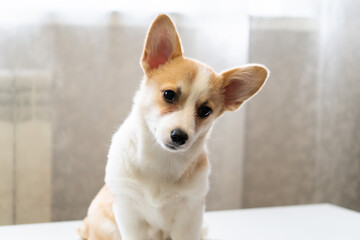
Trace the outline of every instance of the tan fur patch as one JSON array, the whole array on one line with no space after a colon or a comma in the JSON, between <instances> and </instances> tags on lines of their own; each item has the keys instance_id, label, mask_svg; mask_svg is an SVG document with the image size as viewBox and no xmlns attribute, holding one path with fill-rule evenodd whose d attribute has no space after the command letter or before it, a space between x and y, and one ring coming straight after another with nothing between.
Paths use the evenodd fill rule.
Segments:
<instances>
[{"instance_id":1,"label":"tan fur patch","mask_svg":"<svg viewBox=\"0 0 360 240\"><path fill-rule=\"evenodd\" d=\"M156 104L160 111L161 115L167 114L181 109L184 103L189 92L189 90L196 76L198 70L197 65L194 65L193 61L180 57L169 62L157 69L151 72L151 73L147 79L147 84L151 83L155 83L158 92L156 96ZM178 94L178 99L173 103L169 103L165 101L163 94L164 90L171 90Z\"/></svg>"},{"instance_id":2,"label":"tan fur patch","mask_svg":"<svg viewBox=\"0 0 360 240\"><path fill-rule=\"evenodd\" d=\"M107 218L108 218L115 223L115 218L112 207L114 201L114 197L113 196L106 185L104 185L99 194L98 193L100 201L99 203L99 207Z\"/></svg>"},{"instance_id":3,"label":"tan fur patch","mask_svg":"<svg viewBox=\"0 0 360 240\"><path fill-rule=\"evenodd\" d=\"M114 197L110 192L106 185L104 185L92 202L89 209L88 216L84 220L81 227L77 230L82 239L95 240L120 240L121 238L117 228L112 208ZM113 229L105 228L102 226L107 223L113 226Z\"/></svg>"}]
</instances>

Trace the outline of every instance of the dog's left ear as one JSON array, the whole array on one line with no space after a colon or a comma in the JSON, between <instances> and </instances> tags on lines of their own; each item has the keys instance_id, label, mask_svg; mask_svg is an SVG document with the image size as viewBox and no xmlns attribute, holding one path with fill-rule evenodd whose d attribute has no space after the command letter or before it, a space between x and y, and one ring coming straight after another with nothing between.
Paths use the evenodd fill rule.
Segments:
<instances>
[{"instance_id":1,"label":"dog's left ear","mask_svg":"<svg viewBox=\"0 0 360 240\"><path fill-rule=\"evenodd\" d=\"M260 90L268 76L269 72L267 68L263 66L259 65L245 65L245 66L238 68L233 69L222 73L221 75L223 78L224 110L233 111L239 108L240 105Z\"/></svg>"},{"instance_id":2,"label":"dog's left ear","mask_svg":"<svg viewBox=\"0 0 360 240\"><path fill-rule=\"evenodd\" d=\"M141 61L142 66L146 74L159 67L169 61L177 57L182 56L182 49L181 45L180 40L175 27L173 23L170 18L166 15L162 14L157 17L154 21L148 32L144 50Z\"/></svg>"}]
</instances>

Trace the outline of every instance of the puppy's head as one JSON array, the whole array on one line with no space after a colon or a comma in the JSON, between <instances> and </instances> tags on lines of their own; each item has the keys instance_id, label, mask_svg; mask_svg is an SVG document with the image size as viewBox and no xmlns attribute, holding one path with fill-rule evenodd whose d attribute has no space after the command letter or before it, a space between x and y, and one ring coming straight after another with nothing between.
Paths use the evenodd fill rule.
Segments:
<instances>
[{"instance_id":1,"label":"puppy's head","mask_svg":"<svg viewBox=\"0 0 360 240\"><path fill-rule=\"evenodd\" d=\"M267 78L268 72L265 67L258 65L247 65L217 74L209 67L196 61L183 57L182 48L176 29L169 17L165 15L159 15L149 29L141 62L142 67L145 73L145 79L139 93L141 111L148 127L158 143L165 149L171 151L184 151L188 149L200 139L204 139L214 120L225 111L234 111L259 90Z\"/></svg>"}]
</instances>

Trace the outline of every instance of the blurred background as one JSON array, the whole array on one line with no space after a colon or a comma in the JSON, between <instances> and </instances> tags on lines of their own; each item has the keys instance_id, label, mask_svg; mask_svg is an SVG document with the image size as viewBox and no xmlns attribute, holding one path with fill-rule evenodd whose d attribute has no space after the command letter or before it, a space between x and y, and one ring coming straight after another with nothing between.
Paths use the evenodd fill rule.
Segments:
<instances>
[{"instance_id":1,"label":"blurred background","mask_svg":"<svg viewBox=\"0 0 360 240\"><path fill-rule=\"evenodd\" d=\"M356 0L300 1L279 0L167 1L163 0L141 1L105 1L27 1L0 1L0 225L80 219L84 217L91 200L103 184L106 157L112 135L130 111L133 97L143 75L139 62L147 29L158 13L167 13L172 17L179 30L186 56L205 62L219 72L232 67L250 62L266 64L271 71L271 76L261 93L235 113L226 114L216 122L209 147L212 166L211 187L207 201L207 210L246 208L328 202L360 212L360 2Z\"/></svg>"}]
</instances>

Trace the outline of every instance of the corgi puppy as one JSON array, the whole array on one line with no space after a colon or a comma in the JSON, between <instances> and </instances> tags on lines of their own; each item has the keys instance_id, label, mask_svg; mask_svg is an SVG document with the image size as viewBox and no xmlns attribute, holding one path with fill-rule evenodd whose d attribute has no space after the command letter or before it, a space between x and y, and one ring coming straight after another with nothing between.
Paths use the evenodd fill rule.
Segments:
<instances>
[{"instance_id":1,"label":"corgi puppy","mask_svg":"<svg viewBox=\"0 0 360 240\"><path fill-rule=\"evenodd\" d=\"M175 26L167 15L159 15L149 29L141 61L145 76L135 96L131 113L113 136L106 166L105 185L91 203L88 214L78 232L83 239L96 240L149 240L197 240L201 239L201 231L205 200L209 187L210 164L207 157L206 140L214 120L227 111L233 111L257 92L262 87L268 76L268 71L264 66L251 64L239 67L218 74L209 66L183 56L182 46Z\"/></svg>"}]
</instances>

